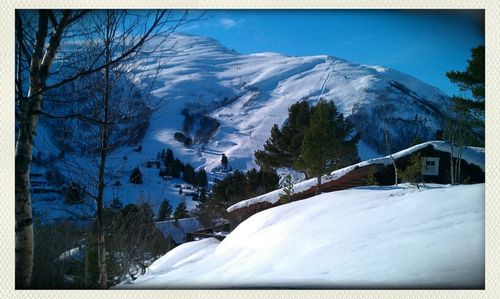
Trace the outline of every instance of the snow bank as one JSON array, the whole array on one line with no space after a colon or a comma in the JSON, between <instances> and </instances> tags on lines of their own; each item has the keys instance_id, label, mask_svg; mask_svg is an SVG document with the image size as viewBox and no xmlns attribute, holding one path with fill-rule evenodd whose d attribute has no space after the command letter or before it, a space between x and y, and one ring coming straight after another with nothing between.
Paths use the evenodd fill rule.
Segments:
<instances>
[{"instance_id":1,"label":"snow bank","mask_svg":"<svg viewBox=\"0 0 500 299\"><path fill-rule=\"evenodd\" d=\"M148 272L134 281L119 286L125 288L247 288L270 287L313 288L484 288L484 184L453 186L431 185L419 190L405 185L398 187L363 187L325 194L269 209L254 215L241 224L220 243L212 239L188 243L176 248L154 263Z\"/></svg>"},{"instance_id":2,"label":"snow bank","mask_svg":"<svg viewBox=\"0 0 500 299\"><path fill-rule=\"evenodd\" d=\"M203 258L214 251L216 247L220 242L214 238L210 238L197 241L194 241L182 244L172 250L149 266L145 274L133 283L135 284L140 281L143 285L145 287L149 285L149 280L163 273L171 271L174 269L183 265L197 261ZM132 280L127 280L122 285L132 284Z\"/></svg>"},{"instance_id":3,"label":"snow bank","mask_svg":"<svg viewBox=\"0 0 500 299\"><path fill-rule=\"evenodd\" d=\"M325 183L339 178L359 167L374 164L391 165L391 160L389 156L382 157L371 159L334 171L328 175L323 176L322 181ZM229 207L226 211L231 212L261 202L268 202L273 204L279 201L280 194L284 193L282 188L277 190L246 200L237 203ZM398 159L409 155L430 145L431 145L437 150L450 153L449 145L443 141L430 141L428 142L422 143L393 154L394 159ZM485 168L485 153L484 148L474 147L468 147L464 149L462 157L466 162L479 166L484 172ZM297 193L305 191L317 184L317 179L313 178L294 185L294 192Z\"/></svg>"}]
</instances>

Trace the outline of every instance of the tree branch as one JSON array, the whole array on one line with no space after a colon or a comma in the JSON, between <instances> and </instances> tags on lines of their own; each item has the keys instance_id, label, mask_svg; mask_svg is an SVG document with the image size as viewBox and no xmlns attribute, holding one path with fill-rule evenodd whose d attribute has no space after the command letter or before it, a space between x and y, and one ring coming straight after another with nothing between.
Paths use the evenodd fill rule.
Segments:
<instances>
[{"instance_id":1,"label":"tree branch","mask_svg":"<svg viewBox=\"0 0 500 299\"><path fill-rule=\"evenodd\" d=\"M54 28L58 27L58 23L56 17L54 15L52 10L49 10L48 12L48 16L51 22L53 28Z\"/></svg>"},{"instance_id":2,"label":"tree branch","mask_svg":"<svg viewBox=\"0 0 500 299\"><path fill-rule=\"evenodd\" d=\"M37 114L45 116L52 119L73 119L71 118L79 119L81 120L90 122L101 125L114 125L118 123L114 122L106 122L83 115L79 113L75 113L66 115L53 115L43 111L37 110L39 111L34 111L35 114Z\"/></svg>"},{"instance_id":3,"label":"tree branch","mask_svg":"<svg viewBox=\"0 0 500 299\"><path fill-rule=\"evenodd\" d=\"M140 48L148 39L158 25L162 19L166 11L162 10L157 15L153 23L148 30L139 40L136 44L123 53L118 57L109 61L109 62L102 65L98 67L85 70L71 77L64 79L59 82L55 84L46 86L41 90L30 96L32 97L51 89L57 88L66 84L74 81L83 76L91 74L102 70L107 67L109 67L123 60Z\"/></svg>"}]
</instances>

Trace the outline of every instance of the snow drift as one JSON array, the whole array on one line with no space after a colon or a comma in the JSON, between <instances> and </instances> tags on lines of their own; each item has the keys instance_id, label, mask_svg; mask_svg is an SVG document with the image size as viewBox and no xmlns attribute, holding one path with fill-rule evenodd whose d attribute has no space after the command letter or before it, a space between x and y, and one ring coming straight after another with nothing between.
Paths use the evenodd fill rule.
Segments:
<instances>
[{"instance_id":1,"label":"snow drift","mask_svg":"<svg viewBox=\"0 0 500 299\"><path fill-rule=\"evenodd\" d=\"M360 288L484 288L484 184L455 186L430 185L421 190L404 185L397 187L362 187L343 191L327 193L307 199L269 209L254 215L242 223L222 242L212 239L208 239L186 243L169 252L150 267L145 274L136 280L123 283L119 288Z\"/></svg>"}]
</instances>

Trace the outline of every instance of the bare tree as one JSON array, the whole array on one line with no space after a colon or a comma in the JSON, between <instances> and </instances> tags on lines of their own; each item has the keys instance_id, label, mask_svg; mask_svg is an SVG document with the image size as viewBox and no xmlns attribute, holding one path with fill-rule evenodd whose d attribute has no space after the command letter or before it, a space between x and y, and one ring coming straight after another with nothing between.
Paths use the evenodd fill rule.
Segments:
<instances>
[{"instance_id":1,"label":"bare tree","mask_svg":"<svg viewBox=\"0 0 500 299\"><path fill-rule=\"evenodd\" d=\"M39 10L36 22L37 27L34 32L35 36L27 36L24 24L19 12L16 12L16 35L18 66L16 74L18 125L18 131L16 143L15 162L15 215L16 253L16 287L26 288L30 286L33 261L33 224L30 192L29 187L29 175L34 135L39 117L39 113L42 109L43 91L46 85L50 70L64 34L72 24L82 18L85 12L62 11L57 18L53 11ZM25 83L23 79L23 65L29 65L29 81ZM28 85L27 97L23 94L24 84ZM29 40L34 38L34 44L29 45ZM50 23L53 31L48 33Z\"/></svg>"},{"instance_id":2,"label":"bare tree","mask_svg":"<svg viewBox=\"0 0 500 299\"><path fill-rule=\"evenodd\" d=\"M395 160L392 154L391 144L391 140L390 135L386 126L385 121L384 122L383 130L384 132L384 136L387 152L388 156L389 155L391 162L392 163L395 175L394 179L395 181L394 185L397 186L398 186L398 173L397 166L395 162Z\"/></svg>"},{"instance_id":3,"label":"bare tree","mask_svg":"<svg viewBox=\"0 0 500 299\"><path fill-rule=\"evenodd\" d=\"M120 48L131 38L129 28L130 24L125 21L128 14L124 11L107 11L94 19L94 25L97 29L95 36L86 41L85 48L90 53L99 53L104 52L103 61L106 66L101 72L90 75L66 86L76 98L83 98L87 100L72 106L71 115L79 115L72 122L66 121L68 128L72 133L69 139L76 149L71 160L65 163L69 173L76 173L88 179L82 183L91 191L87 193L95 202L95 214L97 229L97 240L99 272L99 284L101 288L106 288L111 281L108 277L108 251L106 247L106 221L103 213L105 200L105 186L112 176L119 172L117 164L109 165L112 155L120 152L122 146L131 144L140 139L148 123L153 104L151 100L151 88L156 78L159 68L163 62L163 54L170 54L170 47L159 48L164 39L155 42L153 46L157 67L146 68L142 70L137 67L137 58L152 57L151 49L144 49L113 65L107 64ZM92 59L84 62L92 63Z\"/></svg>"},{"instance_id":4,"label":"bare tree","mask_svg":"<svg viewBox=\"0 0 500 299\"><path fill-rule=\"evenodd\" d=\"M141 52L146 44L154 38L166 38L179 26L187 22L185 13L175 13L163 10L146 12L140 11L131 13L124 11L125 17L118 19L122 27L106 28L105 35L109 37L113 34L121 36L120 44L102 48L100 53L86 53L80 49L86 37L90 40L103 33L102 26L89 26L102 15L103 11L38 10L40 11L16 11L16 50L17 54L16 91L16 119L17 133L15 163L16 238L16 287L25 288L30 286L33 256L33 235L31 199L29 184L29 176L34 138L38 121L41 115L52 118L61 119L77 118L95 122L95 118L86 116L78 111L67 109L65 113L55 114L48 113L42 107L42 102L49 101L66 106L84 100L73 96L66 99L68 95L74 95L74 90L67 91L66 87L92 74L104 73L104 87L111 68L124 61L129 61ZM102 125L101 162L98 169L104 168L109 145L107 141L109 132L109 101L102 101L103 117L98 120ZM102 197L102 190L96 197L97 208ZM103 99L109 98L109 92L105 86ZM102 288L106 284L103 266ZM104 182L99 178L98 185L104 188ZM65 97L61 99L55 98L54 93ZM82 61L90 62L82 66ZM53 93L49 98L48 93Z\"/></svg>"},{"instance_id":5,"label":"bare tree","mask_svg":"<svg viewBox=\"0 0 500 299\"><path fill-rule=\"evenodd\" d=\"M120 277L119 281L127 278L136 279L138 275L144 274L147 267L151 262L151 259L157 258L166 251L171 249L172 245L167 242L161 233L155 226L151 207L143 200L139 205L128 205L124 207L117 220L112 222L107 230L108 234L114 235L109 242L110 248L118 258L118 269L115 269L115 275Z\"/></svg>"},{"instance_id":6,"label":"bare tree","mask_svg":"<svg viewBox=\"0 0 500 299\"><path fill-rule=\"evenodd\" d=\"M447 141L450 147L450 183L453 185L462 183L461 164L463 152L467 138L467 133L466 122L463 120L462 115L458 114L455 118L450 118L446 120L444 135L445 140Z\"/></svg>"},{"instance_id":7,"label":"bare tree","mask_svg":"<svg viewBox=\"0 0 500 299\"><path fill-rule=\"evenodd\" d=\"M392 154L392 142L391 138L390 133L387 127L388 117L388 112L389 108L388 101L386 97L382 97L383 102L382 111L383 131L385 144L386 146L387 154L390 158L391 162L392 163L395 175L394 180L395 180L393 185L398 186L398 171L397 167L396 162Z\"/></svg>"}]
</instances>

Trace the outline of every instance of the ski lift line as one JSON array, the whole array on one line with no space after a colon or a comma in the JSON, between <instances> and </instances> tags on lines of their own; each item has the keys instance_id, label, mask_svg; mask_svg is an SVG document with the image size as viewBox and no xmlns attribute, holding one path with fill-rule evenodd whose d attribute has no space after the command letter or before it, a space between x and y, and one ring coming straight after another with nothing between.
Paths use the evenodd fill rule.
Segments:
<instances>
[{"instance_id":1,"label":"ski lift line","mask_svg":"<svg viewBox=\"0 0 500 299\"><path fill-rule=\"evenodd\" d=\"M324 91L326 84L330 78L335 69L336 65L336 60L335 60L330 64L333 64L331 69L327 76L327 77L323 83L320 96L319 98L321 99L324 93Z\"/></svg>"},{"instance_id":2,"label":"ski lift line","mask_svg":"<svg viewBox=\"0 0 500 299\"><path fill-rule=\"evenodd\" d=\"M319 85L320 82L322 82L325 72L322 72L320 77L318 81L310 91L309 94L311 94L315 87ZM326 68L327 70L332 64L332 62L330 62Z\"/></svg>"},{"instance_id":3,"label":"ski lift line","mask_svg":"<svg viewBox=\"0 0 500 299\"><path fill-rule=\"evenodd\" d=\"M327 69L323 72L322 73L318 81L315 85L315 86L311 88L309 92L309 96L311 96L317 85L318 86L323 80L324 76L326 72L326 70L330 69L332 67L334 68L336 64L336 61L334 60L330 62L326 68ZM323 90L324 85L324 83L322 88Z\"/></svg>"}]
</instances>

